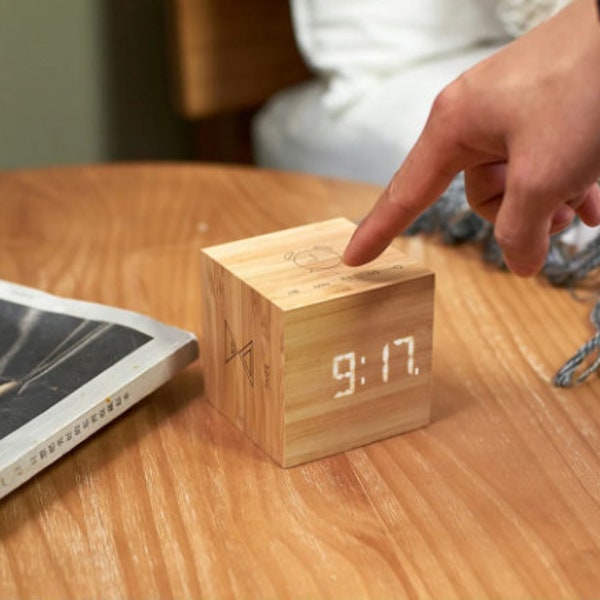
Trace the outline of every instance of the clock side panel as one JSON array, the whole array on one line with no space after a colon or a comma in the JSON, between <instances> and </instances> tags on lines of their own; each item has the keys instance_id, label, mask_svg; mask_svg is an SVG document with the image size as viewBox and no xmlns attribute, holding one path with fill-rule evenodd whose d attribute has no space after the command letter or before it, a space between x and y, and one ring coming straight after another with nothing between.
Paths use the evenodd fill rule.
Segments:
<instances>
[{"instance_id":1,"label":"clock side panel","mask_svg":"<svg viewBox=\"0 0 600 600\"><path fill-rule=\"evenodd\" d=\"M298 309L285 314L284 336L285 362L284 402L285 434L284 465L288 466L340 452L426 425L430 417L434 276L428 273L420 278Z\"/></svg>"},{"instance_id":2,"label":"clock side panel","mask_svg":"<svg viewBox=\"0 0 600 600\"><path fill-rule=\"evenodd\" d=\"M277 461L282 463L283 417L283 397L281 312L266 299L209 256L202 254L202 335L205 387L208 401Z\"/></svg>"},{"instance_id":3,"label":"clock side panel","mask_svg":"<svg viewBox=\"0 0 600 600\"><path fill-rule=\"evenodd\" d=\"M254 370L254 385L251 400L247 406L246 430L249 436L274 459L282 465L283 462L284 413L283 372L283 343L282 312L273 303L249 286L244 287L251 313L252 325L251 337L255 347Z\"/></svg>"}]
</instances>

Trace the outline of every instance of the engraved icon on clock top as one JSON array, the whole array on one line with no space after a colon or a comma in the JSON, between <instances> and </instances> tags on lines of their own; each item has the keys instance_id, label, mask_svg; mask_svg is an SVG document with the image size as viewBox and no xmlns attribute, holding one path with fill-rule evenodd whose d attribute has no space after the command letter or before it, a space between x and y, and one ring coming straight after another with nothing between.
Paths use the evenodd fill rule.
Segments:
<instances>
[{"instance_id":1,"label":"engraved icon on clock top","mask_svg":"<svg viewBox=\"0 0 600 600\"><path fill-rule=\"evenodd\" d=\"M342 263L342 256L330 246L320 245L316 245L310 248L297 251L292 251L285 254L284 259L291 261L297 266L308 271L315 271L331 269L337 267Z\"/></svg>"}]
</instances>

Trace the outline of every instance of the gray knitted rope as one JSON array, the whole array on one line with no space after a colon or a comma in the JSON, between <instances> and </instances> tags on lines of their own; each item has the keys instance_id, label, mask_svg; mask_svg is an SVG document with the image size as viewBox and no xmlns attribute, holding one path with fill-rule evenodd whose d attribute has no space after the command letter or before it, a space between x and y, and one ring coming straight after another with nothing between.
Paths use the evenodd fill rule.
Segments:
<instances>
[{"instance_id":1,"label":"gray knitted rope","mask_svg":"<svg viewBox=\"0 0 600 600\"><path fill-rule=\"evenodd\" d=\"M444 194L405 231L406 235L414 235L418 233L439 234L445 244L457 244L469 242L481 243L483 259L499 268L505 268L500 248L495 239L492 226L470 209L466 199L464 177L461 173L452 182ZM600 265L600 234L574 255L570 254L559 236L554 236L551 241L550 249L542 273L551 284L572 289L577 282L582 280ZM600 298L592 309L591 320L597 332L557 371L552 383L559 387L567 387L584 381L600 367ZM596 353L596 357L592 359L592 353Z\"/></svg>"}]
</instances>

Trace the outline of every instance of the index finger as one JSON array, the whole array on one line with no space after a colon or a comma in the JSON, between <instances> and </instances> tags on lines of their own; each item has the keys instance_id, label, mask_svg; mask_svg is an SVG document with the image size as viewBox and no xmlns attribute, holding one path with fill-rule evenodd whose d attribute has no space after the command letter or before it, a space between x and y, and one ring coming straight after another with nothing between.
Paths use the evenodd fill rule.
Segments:
<instances>
[{"instance_id":1,"label":"index finger","mask_svg":"<svg viewBox=\"0 0 600 600\"><path fill-rule=\"evenodd\" d=\"M426 127L406 159L365 219L358 226L345 251L343 259L348 266L357 266L372 260L382 253L392 240L397 235L415 220L419 214L438 199L452 180L466 165L465 151L453 143L444 142L444 135L434 136Z\"/></svg>"}]
</instances>

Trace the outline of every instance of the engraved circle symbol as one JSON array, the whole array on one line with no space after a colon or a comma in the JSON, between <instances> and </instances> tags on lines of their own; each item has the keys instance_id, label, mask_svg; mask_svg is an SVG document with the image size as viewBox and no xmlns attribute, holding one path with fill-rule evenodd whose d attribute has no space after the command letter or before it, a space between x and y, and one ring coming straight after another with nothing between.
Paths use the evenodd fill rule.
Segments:
<instances>
[{"instance_id":1,"label":"engraved circle symbol","mask_svg":"<svg viewBox=\"0 0 600 600\"><path fill-rule=\"evenodd\" d=\"M334 249L329 246L313 246L312 248L303 250L296 252L291 252L286 255L286 260L292 260L297 266L311 271L331 269L336 267L341 264L342 260L341 256Z\"/></svg>"}]
</instances>

